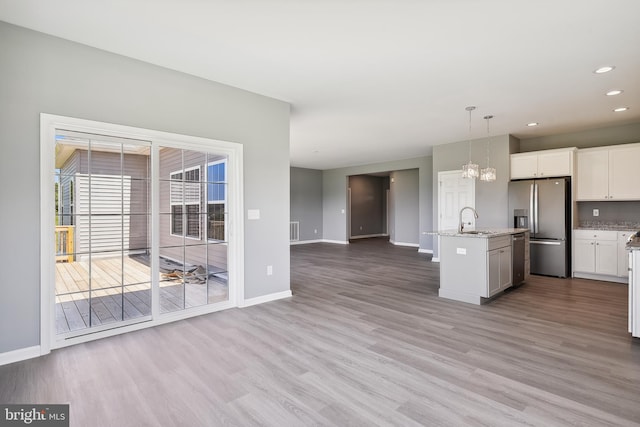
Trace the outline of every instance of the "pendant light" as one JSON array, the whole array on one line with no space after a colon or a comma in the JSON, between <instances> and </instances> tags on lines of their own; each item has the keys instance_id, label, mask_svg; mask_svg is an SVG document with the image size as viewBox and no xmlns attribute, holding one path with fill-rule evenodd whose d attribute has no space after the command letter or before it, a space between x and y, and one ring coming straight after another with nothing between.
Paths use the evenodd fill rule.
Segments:
<instances>
[{"instance_id":1,"label":"pendant light","mask_svg":"<svg viewBox=\"0 0 640 427\"><path fill-rule=\"evenodd\" d=\"M485 118L487 125L487 167L480 170L480 180L487 182L492 182L496 181L496 169L489 166L490 152L490 137L489 120L493 118L492 114L483 117Z\"/></svg>"},{"instance_id":2,"label":"pendant light","mask_svg":"<svg viewBox=\"0 0 640 427\"><path fill-rule=\"evenodd\" d=\"M473 163L471 159L471 117L472 111L477 108L474 106L469 106L464 109L469 112L469 127L468 131L469 135L469 139L468 143L469 147L469 156L468 163L462 166L462 177L465 178L476 179L479 175L479 168L478 164Z\"/></svg>"}]
</instances>

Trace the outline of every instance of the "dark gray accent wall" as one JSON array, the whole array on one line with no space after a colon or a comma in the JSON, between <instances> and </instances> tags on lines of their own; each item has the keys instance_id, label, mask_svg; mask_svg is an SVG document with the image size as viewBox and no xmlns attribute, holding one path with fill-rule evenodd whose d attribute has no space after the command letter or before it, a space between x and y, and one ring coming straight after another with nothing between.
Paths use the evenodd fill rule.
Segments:
<instances>
[{"instance_id":1,"label":"dark gray accent wall","mask_svg":"<svg viewBox=\"0 0 640 427\"><path fill-rule=\"evenodd\" d=\"M414 244L418 245L421 233L420 227L419 206L419 170L415 169L396 171L392 173L391 192L393 219L393 232L390 237L390 240L395 243L406 244Z\"/></svg>"},{"instance_id":2,"label":"dark gray accent wall","mask_svg":"<svg viewBox=\"0 0 640 427\"><path fill-rule=\"evenodd\" d=\"M640 201L591 201L589 202L577 202L578 218L578 222L581 226L586 221L590 222L611 223L619 223L617 224L627 223L640 224ZM593 209L599 209L599 216L593 216Z\"/></svg>"},{"instance_id":3,"label":"dark gray accent wall","mask_svg":"<svg viewBox=\"0 0 640 427\"><path fill-rule=\"evenodd\" d=\"M525 152L568 147L587 148L611 145L640 142L640 123L633 123L624 125L592 129L579 132L566 133L555 135L524 139L520 139L520 151Z\"/></svg>"},{"instance_id":4,"label":"dark gray accent wall","mask_svg":"<svg viewBox=\"0 0 640 427\"><path fill-rule=\"evenodd\" d=\"M322 223L322 171L318 170L292 167L290 170L290 214L291 221L300 221L299 237L300 241L321 239L323 234Z\"/></svg>"},{"instance_id":5,"label":"dark gray accent wall","mask_svg":"<svg viewBox=\"0 0 640 427\"><path fill-rule=\"evenodd\" d=\"M463 164L467 163L471 151L471 159L482 167L487 167L487 141L490 140L490 166L495 167L497 172L497 181L488 183L477 180L476 185L475 203L479 216L476 222L476 228L503 228L509 226L508 215L508 183L510 179L510 155L517 147L518 143L517 139L509 135L502 135L489 138L484 138L442 145L434 146L433 151L433 222L431 230L436 230L438 226L437 216L438 212L438 172L456 170L461 170Z\"/></svg>"},{"instance_id":6,"label":"dark gray accent wall","mask_svg":"<svg viewBox=\"0 0 640 427\"><path fill-rule=\"evenodd\" d=\"M289 104L284 102L64 40L0 22L0 142L2 146L0 169L11 184L0 186L0 200L11 201L13 208L0 210L0 232L5 242L11 242L2 252L4 264L13 266L5 272L0 287L0 353L39 345L40 336L40 260L38 255L40 242L40 113L47 113L235 142L244 145L244 209L261 209L261 220L245 221L244 260L245 298L252 298L290 290L289 223ZM266 265L273 265L273 275L266 276Z\"/></svg>"},{"instance_id":7,"label":"dark gray accent wall","mask_svg":"<svg viewBox=\"0 0 640 427\"><path fill-rule=\"evenodd\" d=\"M421 231L431 229L433 221L432 212L433 187L432 158L431 156L351 167L327 170L323 171L323 236L325 240L347 242L347 217L346 219L348 176L356 175L405 170L410 169L418 169L419 189L419 227ZM433 244L431 236L420 234L420 250L432 250Z\"/></svg>"},{"instance_id":8,"label":"dark gray accent wall","mask_svg":"<svg viewBox=\"0 0 640 427\"><path fill-rule=\"evenodd\" d=\"M350 214L351 218L351 237L371 235L379 235L384 233L386 216L385 180L389 179L384 177L365 175L358 175L349 177L349 185L351 196Z\"/></svg>"}]
</instances>

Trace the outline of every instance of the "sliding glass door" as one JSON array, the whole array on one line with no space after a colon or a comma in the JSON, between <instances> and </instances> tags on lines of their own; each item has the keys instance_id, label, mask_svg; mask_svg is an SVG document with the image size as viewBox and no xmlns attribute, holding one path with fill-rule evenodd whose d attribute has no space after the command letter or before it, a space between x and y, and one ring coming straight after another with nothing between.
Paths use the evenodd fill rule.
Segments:
<instances>
[{"instance_id":1,"label":"sliding glass door","mask_svg":"<svg viewBox=\"0 0 640 427\"><path fill-rule=\"evenodd\" d=\"M48 215L55 231L55 247L48 253L53 264L55 334L57 340L72 339L141 322L161 323L164 315L173 319L207 312L206 306L230 306L229 254L230 240L229 202L230 190L228 180L230 150L195 149L185 144L123 137L107 133L92 133L71 128L55 127L55 145L53 182L49 181L55 201Z\"/></svg>"}]
</instances>

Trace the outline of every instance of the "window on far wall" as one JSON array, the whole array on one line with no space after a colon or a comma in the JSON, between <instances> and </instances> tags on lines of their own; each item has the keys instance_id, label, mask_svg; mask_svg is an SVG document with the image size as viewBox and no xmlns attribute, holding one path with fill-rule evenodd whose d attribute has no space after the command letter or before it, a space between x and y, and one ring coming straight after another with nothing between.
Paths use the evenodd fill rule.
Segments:
<instances>
[{"instance_id":1,"label":"window on far wall","mask_svg":"<svg viewBox=\"0 0 640 427\"><path fill-rule=\"evenodd\" d=\"M200 239L200 214L201 198L200 175L200 165L196 167L170 173L171 182L170 187L171 219L171 234L179 236L185 236L191 238Z\"/></svg>"},{"instance_id":2,"label":"window on far wall","mask_svg":"<svg viewBox=\"0 0 640 427\"><path fill-rule=\"evenodd\" d=\"M208 163L207 168L207 235L209 240L226 241L226 195L227 191L226 172L226 159L221 160Z\"/></svg>"}]
</instances>

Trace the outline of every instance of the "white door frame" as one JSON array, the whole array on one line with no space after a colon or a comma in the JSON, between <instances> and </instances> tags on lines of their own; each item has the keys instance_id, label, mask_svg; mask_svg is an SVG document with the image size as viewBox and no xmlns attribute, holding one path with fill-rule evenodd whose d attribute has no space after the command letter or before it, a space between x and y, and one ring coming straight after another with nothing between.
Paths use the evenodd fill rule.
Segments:
<instances>
[{"instance_id":1,"label":"white door frame","mask_svg":"<svg viewBox=\"0 0 640 427\"><path fill-rule=\"evenodd\" d=\"M133 127L41 113L40 118L40 164L41 206L40 215L41 237L40 257L41 279L41 302L40 355L48 354L53 349L145 328L228 308L242 306L244 302L244 247L243 182L243 148L241 144ZM55 327L55 284L54 223L53 219L54 205L54 186L50 184L55 173L55 142L56 128L147 141L151 142L152 156L151 196L152 202L152 239L151 243L152 263L157 264L159 223L158 146L167 146L215 153L227 156L228 197L227 202L229 211L228 226L229 239L228 248L229 300L222 303L194 307L176 312L160 314L158 297L159 275L157 265L152 264L152 311L151 320L100 331L63 340L57 339Z\"/></svg>"}]
</instances>

